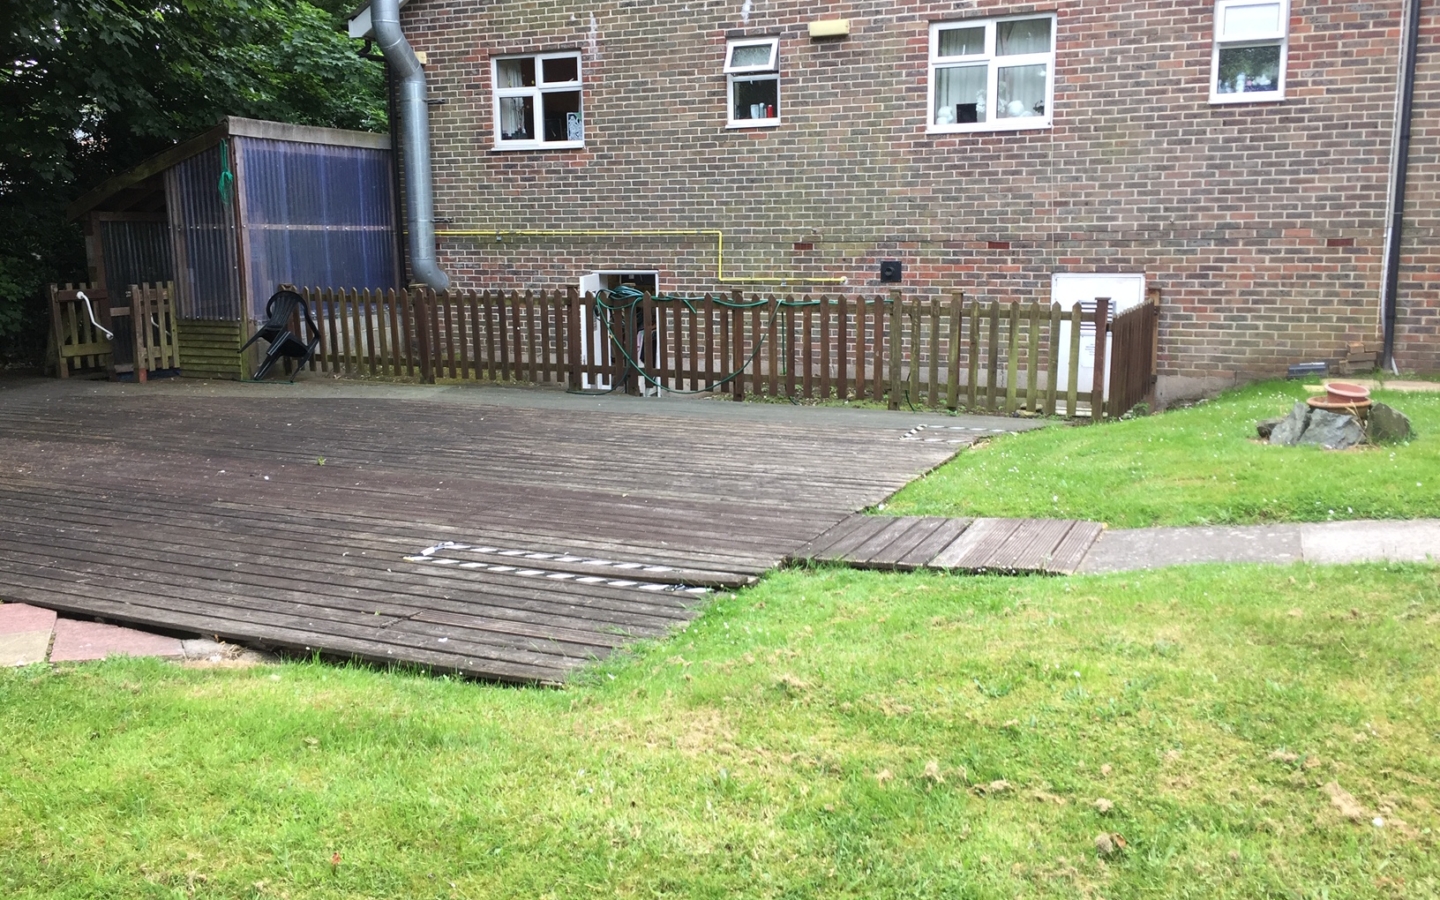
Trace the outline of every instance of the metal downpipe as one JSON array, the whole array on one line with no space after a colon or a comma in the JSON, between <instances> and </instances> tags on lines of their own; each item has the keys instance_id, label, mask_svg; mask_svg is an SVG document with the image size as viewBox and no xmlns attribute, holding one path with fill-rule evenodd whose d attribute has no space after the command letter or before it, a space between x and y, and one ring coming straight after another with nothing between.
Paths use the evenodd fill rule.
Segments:
<instances>
[{"instance_id":1,"label":"metal downpipe","mask_svg":"<svg viewBox=\"0 0 1440 900\"><path fill-rule=\"evenodd\" d=\"M405 166L406 223L411 268L415 279L440 292L449 288L450 280L437 261L434 227L433 193L425 77L420 63L400 28L398 0L370 0L371 21L376 43L380 48L396 81L397 104L400 117L400 136Z\"/></svg>"},{"instance_id":2,"label":"metal downpipe","mask_svg":"<svg viewBox=\"0 0 1440 900\"><path fill-rule=\"evenodd\" d=\"M1389 183L1389 220L1387 224L1382 295L1383 352L1381 365L1399 374L1394 358L1399 279L1400 275L1407 170L1409 163L1414 86L1421 8L1421 0L1410 0L1406 5L1406 28L1402 40L1402 58L1397 92L1396 139L1393 147Z\"/></svg>"}]
</instances>

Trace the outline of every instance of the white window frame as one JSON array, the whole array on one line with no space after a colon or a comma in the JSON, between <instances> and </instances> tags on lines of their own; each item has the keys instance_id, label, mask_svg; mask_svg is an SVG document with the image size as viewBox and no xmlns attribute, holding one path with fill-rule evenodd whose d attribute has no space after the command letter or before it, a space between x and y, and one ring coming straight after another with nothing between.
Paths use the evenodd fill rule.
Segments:
<instances>
[{"instance_id":1,"label":"white window frame","mask_svg":"<svg viewBox=\"0 0 1440 900\"><path fill-rule=\"evenodd\" d=\"M527 54L509 54L492 58L492 75L494 150L574 149L586 146L583 138L584 118L583 62L580 50ZM581 140L547 141L543 139L544 95L551 93L580 93ZM538 136L527 140L502 140L501 99L509 97L532 97L535 120L530 124ZM500 87L500 66L502 62L516 59L529 59L534 61L536 82L534 86ZM555 59L574 59L576 66L576 79L572 81L548 83L543 81L544 61Z\"/></svg>"},{"instance_id":2,"label":"white window frame","mask_svg":"<svg viewBox=\"0 0 1440 900\"><path fill-rule=\"evenodd\" d=\"M774 127L780 125L780 103L779 36L727 40L724 72L727 77L726 103L727 107L727 128ZM776 108L774 117L735 119L735 89L737 84L756 81L775 81ZM736 48L767 46L771 49L767 63L751 65L735 65L732 61Z\"/></svg>"},{"instance_id":3,"label":"white window frame","mask_svg":"<svg viewBox=\"0 0 1440 900\"><path fill-rule=\"evenodd\" d=\"M1218 104L1268 102L1284 99L1288 53L1288 31L1290 12L1289 0L1218 0L1215 6L1212 64L1210 79L1210 103ZM1220 72L1220 56L1222 49L1251 47L1256 46L1279 46L1279 67L1274 90L1221 93L1218 89ZM1277 32L1248 35L1243 38L1222 38L1222 29L1225 15L1230 9L1252 6L1266 6L1279 5L1280 28Z\"/></svg>"},{"instance_id":4,"label":"white window frame","mask_svg":"<svg viewBox=\"0 0 1440 900\"><path fill-rule=\"evenodd\" d=\"M929 59L926 110L927 133L938 134L1043 129L1053 127L1053 116L1058 18L1055 13L1011 16L985 19L965 19L934 22L930 25ZM1044 116L997 118L991 113L985 122L967 123L936 123L935 94L938 71L951 67L980 65L987 64L987 110L994 111L997 103L998 69L1043 63L1047 66L1045 108ZM1050 22L1050 49L1044 53L1003 56L997 56L995 51L997 26L1007 22L1032 20L1048 18ZM985 27L984 53L965 56L939 57L940 32L958 27L963 28Z\"/></svg>"}]
</instances>

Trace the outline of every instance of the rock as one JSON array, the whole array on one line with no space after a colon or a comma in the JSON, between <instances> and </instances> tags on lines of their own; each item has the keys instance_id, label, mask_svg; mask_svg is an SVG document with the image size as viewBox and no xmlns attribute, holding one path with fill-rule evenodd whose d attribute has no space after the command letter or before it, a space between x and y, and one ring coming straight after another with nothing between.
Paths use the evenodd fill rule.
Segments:
<instances>
[{"instance_id":1,"label":"rock","mask_svg":"<svg viewBox=\"0 0 1440 900\"><path fill-rule=\"evenodd\" d=\"M1313 410L1308 425L1298 440L1299 444L1318 444L1328 449L1337 450L1349 449L1363 442L1365 438L1365 432L1359 421L1353 416L1341 413L1334 413L1324 410Z\"/></svg>"},{"instance_id":2,"label":"rock","mask_svg":"<svg viewBox=\"0 0 1440 900\"><path fill-rule=\"evenodd\" d=\"M1268 439L1271 435L1274 427L1282 422L1284 418L1272 418L1257 422L1256 427L1258 436L1263 439Z\"/></svg>"},{"instance_id":3,"label":"rock","mask_svg":"<svg viewBox=\"0 0 1440 900\"><path fill-rule=\"evenodd\" d=\"M1410 419L1404 414L1385 404L1376 402L1371 406L1368 419L1368 432L1370 441L1376 443L1388 443L1408 441L1414 436Z\"/></svg>"},{"instance_id":4,"label":"rock","mask_svg":"<svg viewBox=\"0 0 1440 900\"><path fill-rule=\"evenodd\" d=\"M1294 445L1298 443L1307 426L1311 409L1304 401L1295 404L1288 415L1273 427L1269 436L1270 443L1280 445Z\"/></svg>"},{"instance_id":5,"label":"rock","mask_svg":"<svg viewBox=\"0 0 1440 900\"><path fill-rule=\"evenodd\" d=\"M1118 833L1110 833L1102 832L1095 837L1094 844L1098 856L1102 858L1111 858L1125 850L1128 844L1124 837Z\"/></svg>"}]
</instances>

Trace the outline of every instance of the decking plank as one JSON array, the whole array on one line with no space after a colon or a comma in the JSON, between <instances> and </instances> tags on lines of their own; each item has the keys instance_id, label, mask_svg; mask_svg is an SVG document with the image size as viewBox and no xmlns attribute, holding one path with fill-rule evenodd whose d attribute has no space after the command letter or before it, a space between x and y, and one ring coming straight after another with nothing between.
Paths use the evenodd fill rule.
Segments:
<instances>
[{"instance_id":1,"label":"decking plank","mask_svg":"<svg viewBox=\"0 0 1440 900\"><path fill-rule=\"evenodd\" d=\"M992 558L989 568L1018 573L1044 573L1057 546L1073 525L1072 520L1028 520L1018 527L1003 547Z\"/></svg>"},{"instance_id":2,"label":"decking plank","mask_svg":"<svg viewBox=\"0 0 1440 900\"><path fill-rule=\"evenodd\" d=\"M867 567L893 568L898 561L942 526L948 520L942 517L909 517L912 525L902 535L877 552L870 554Z\"/></svg>"},{"instance_id":3,"label":"decking plank","mask_svg":"<svg viewBox=\"0 0 1440 900\"><path fill-rule=\"evenodd\" d=\"M898 517L889 519L883 528L870 538L842 556L842 560L859 566L868 568L873 566L874 558L895 543L904 539L905 535L921 523L916 517Z\"/></svg>"},{"instance_id":4,"label":"decking plank","mask_svg":"<svg viewBox=\"0 0 1440 900\"><path fill-rule=\"evenodd\" d=\"M855 516L843 535L838 535L836 540L812 559L819 562L844 561L848 554L885 529L891 521L887 518L874 516Z\"/></svg>"},{"instance_id":5,"label":"decking plank","mask_svg":"<svg viewBox=\"0 0 1440 900\"><path fill-rule=\"evenodd\" d=\"M869 517L861 514L857 514L844 517L788 556L790 560L800 562L819 559L825 554L839 541L849 537L855 529L862 526Z\"/></svg>"},{"instance_id":6,"label":"decking plank","mask_svg":"<svg viewBox=\"0 0 1440 900\"><path fill-rule=\"evenodd\" d=\"M940 520L940 525L906 553L894 561L895 568L907 571L925 567L929 565L941 551L953 543L969 526L974 520L970 518L948 518Z\"/></svg>"},{"instance_id":7,"label":"decking plank","mask_svg":"<svg viewBox=\"0 0 1440 900\"><path fill-rule=\"evenodd\" d=\"M1084 521L1075 521L1069 531L1057 545L1046 568L1048 572L1061 575L1071 575L1075 573L1088 552L1104 531L1104 526L1099 523Z\"/></svg>"},{"instance_id":8,"label":"decking plank","mask_svg":"<svg viewBox=\"0 0 1440 900\"><path fill-rule=\"evenodd\" d=\"M953 543L938 554L931 564L934 568L982 571L988 570L990 559L1006 542L1025 520L1004 518L979 518Z\"/></svg>"}]
</instances>

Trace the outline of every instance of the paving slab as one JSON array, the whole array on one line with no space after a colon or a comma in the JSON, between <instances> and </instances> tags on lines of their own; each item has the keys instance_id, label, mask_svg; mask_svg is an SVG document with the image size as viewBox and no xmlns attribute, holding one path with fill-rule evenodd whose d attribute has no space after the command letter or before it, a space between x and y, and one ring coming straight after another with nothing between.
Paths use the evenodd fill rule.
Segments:
<instances>
[{"instance_id":1,"label":"paving slab","mask_svg":"<svg viewBox=\"0 0 1440 900\"><path fill-rule=\"evenodd\" d=\"M1293 563L1303 558L1301 525L1276 525L1272 526L1189 527L1107 530L1100 536L1078 568L1081 574L1147 569L1206 562L1262 563Z\"/></svg>"},{"instance_id":2,"label":"paving slab","mask_svg":"<svg viewBox=\"0 0 1440 900\"><path fill-rule=\"evenodd\" d=\"M37 631L0 634L0 667L12 667L28 665L45 661L52 634L49 630Z\"/></svg>"},{"instance_id":3,"label":"paving slab","mask_svg":"<svg viewBox=\"0 0 1440 900\"><path fill-rule=\"evenodd\" d=\"M142 657L183 658L184 652L181 640L123 627L80 620L60 619L55 623L54 644L50 656L51 662L68 662L97 660L116 655Z\"/></svg>"},{"instance_id":4,"label":"paving slab","mask_svg":"<svg viewBox=\"0 0 1440 900\"><path fill-rule=\"evenodd\" d=\"M1300 526L1303 557L1308 562L1335 564L1368 561L1408 561L1413 562L1440 561L1440 519L1406 521L1368 521L1319 523Z\"/></svg>"},{"instance_id":5,"label":"paving slab","mask_svg":"<svg viewBox=\"0 0 1440 900\"><path fill-rule=\"evenodd\" d=\"M0 635L36 632L44 632L48 635L53 628L58 617L54 611L20 603L0 604Z\"/></svg>"}]
</instances>

